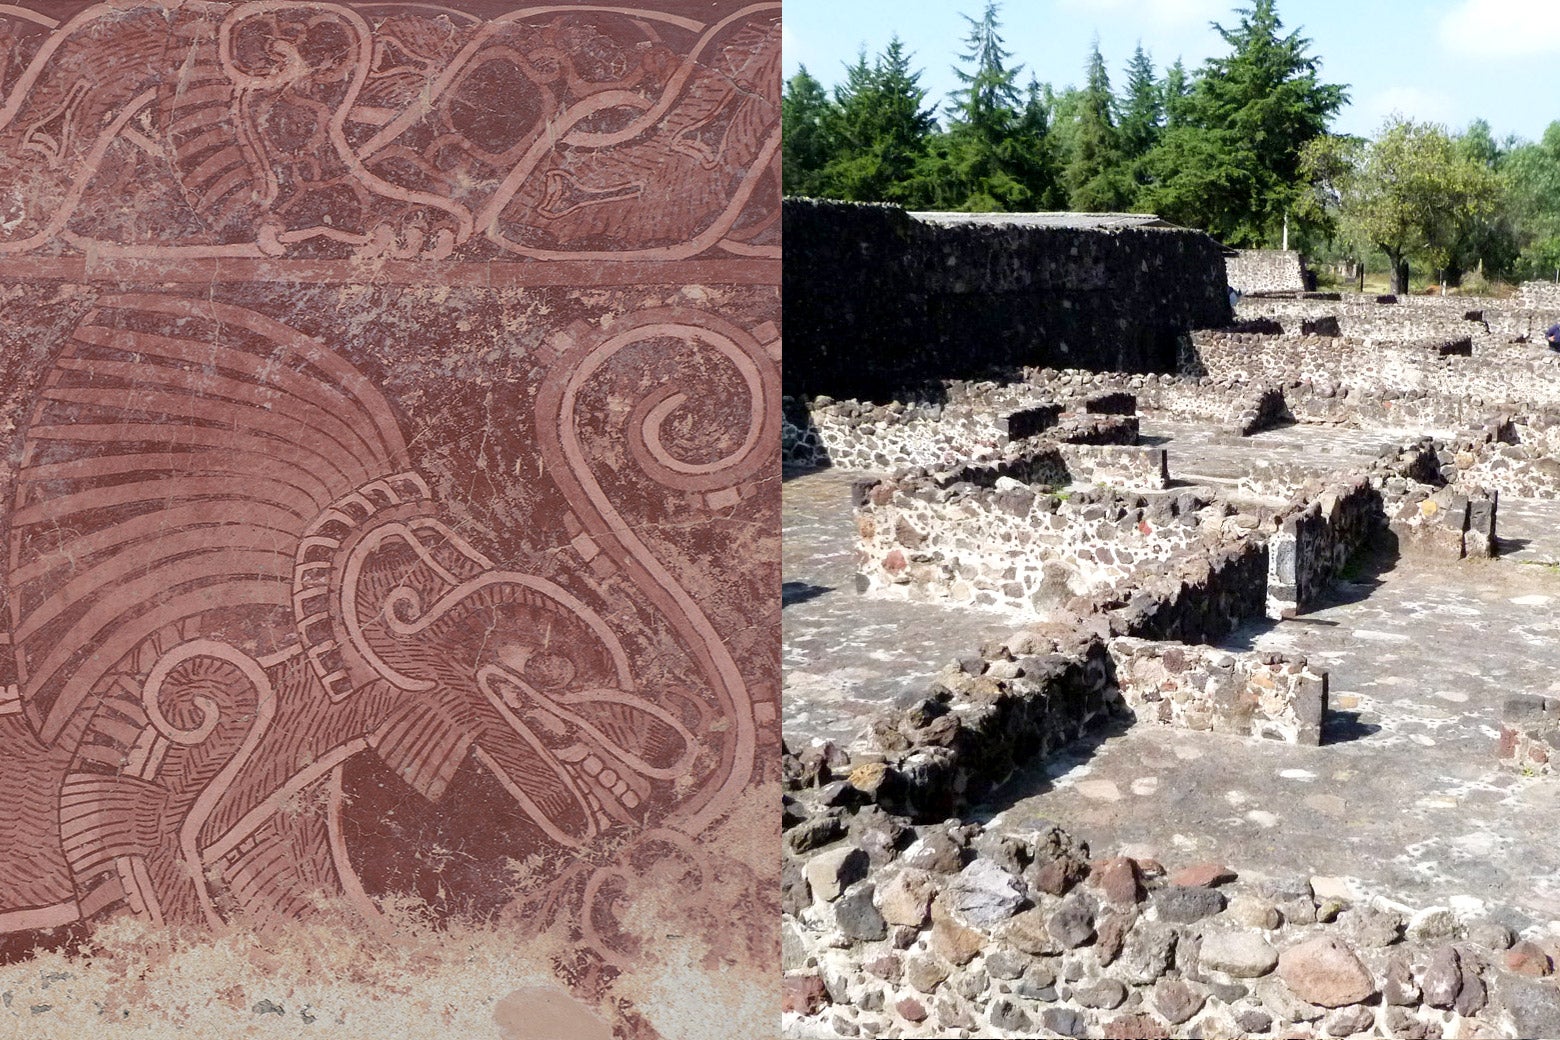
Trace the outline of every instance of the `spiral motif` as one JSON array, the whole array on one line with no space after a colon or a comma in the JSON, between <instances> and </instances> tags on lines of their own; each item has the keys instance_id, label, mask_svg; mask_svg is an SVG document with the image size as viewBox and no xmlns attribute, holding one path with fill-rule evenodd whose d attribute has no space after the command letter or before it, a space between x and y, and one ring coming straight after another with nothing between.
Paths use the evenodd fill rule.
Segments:
<instances>
[{"instance_id":1,"label":"spiral motif","mask_svg":"<svg viewBox=\"0 0 1560 1040\"><path fill-rule=\"evenodd\" d=\"M757 729L751 694L725 642L701 607L633 530L596 479L579 430L579 397L585 385L625 350L651 340L671 338L715 352L736 368L748 389L748 424L738 448L713 462L691 463L671 454L660 435L670 417L691 399L677 387L659 387L632 407L626 432L630 454L648 477L669 491L705 493L712 502L769 466L778 468L779 410L779 367L755 336L723 318L688 308L649 309L618 321L599 339L577 345L554 366L538 397L538 437L545 468L594 541L616 561L672 624L686 652L694 659L714 695L720 715L730 722L716 775L697 790L672 814L689 833L698 833L732 806L751 780L756 755Z\"/></svg>"}]
</instances>

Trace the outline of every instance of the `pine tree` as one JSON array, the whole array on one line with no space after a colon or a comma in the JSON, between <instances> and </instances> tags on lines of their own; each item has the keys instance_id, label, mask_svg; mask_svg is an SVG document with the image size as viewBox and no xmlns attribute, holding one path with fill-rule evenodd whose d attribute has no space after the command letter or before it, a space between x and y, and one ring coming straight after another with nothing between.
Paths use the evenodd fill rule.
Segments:
<instances>
[{"instance_id":1,"label":"pine tree","mask_svg":"<svg viewBox=\"0 0 1560 1040\"><path fill-rule=\"evenodd\" d=\"M854 64L847 67L845 82L835 88L833 115L824 125L832 154L821 173L820 190L826 196L856 201L896 202L915 205L920 199L915 170L927 153L928 137L937 129L932 110L922 107L927 94L919 85L920 72L911 70L909 56L897 34L870 66L863 50Z\"/></svg>"},{"instance_id":2,"label":"pine tree","mask_svg":"<svg viewBox=\"0 0 1560 1040\"><path fill-rule=\"evenodd\" d=\"M1161 85L1155 80L1153 63L1139 42L1127 69L1127 80L1123 95L1119 102L1120 118L1119 128L1122 150L1126 160L1134 161L1145 155L1156 142L1162 128L1164 116L1164 102Z\"/></svg>"},{"instance_id":3,"label":"pine tree","mask_svg":"<svg viewBox=\"0 0 1560 1040\"><path fill-rule=\"evenodd\" d=\"M1343 86L1320 82L1319 60L1308 53L1311 42L1296 31L1283 35L1274 0L1255 0L1252 7L1239 10L1240 22L1233 28L1214 26L1231 51L1206 62L1187 101L1184 116L1171 112L1171 126L1147 162L1157 181L1148 200L1163 214L1204 228L1232 245L1258 245L1275 243L1284 219L1307 187L1300 170L1300 152L1307 142L1325 132L1329 121L1348 97Z\"/></svg>"},{"instance_id":4,"label":"pine tree","mask_svg":"<svg viewBox=\"0 0 1560 1040\"><path fill-rule=\"evenodd\" d=\"M1166 76L1161 86L1161 93L1165 127L1169 129L1186 124L1189 120L1190 100L1193 87L1181 59L1177 58L1167 71Z\"/></svg>"},{"instance_id":5,"label":"pine tree","mask_svg":"<svg viewBox=\"0 0 1560 1040\"><path fill-rule=\"evenodd\" d=\"M1071 137L1071 150L1063 177L1070 208L1081 211L1109 211L1123 209L1130 199L1129 176L1125 173L1119 135L1112 113L1114 101L1105 64L1096 38L1088 61L1085 85L1078 95Z\"/></svg>"},{"instance_id":6,"label":"pine tree","mask_svg":"<svg viewBox=\"0 0 1560 1040\"><path fill-rule=\"evenodd\" d=\"M1015 82L1022 66L1006 67L1011 54L1002 44L997 3L988 3L980 19L964 16L970 28L962 66L953 69L963 86L951 96L948 133L933 146L933 158L922 168L935 206L978 211L1029 211L1054 201L1054 172L1047 141L1047 114L1039 85L1032 78L1025 98L1021 99Z\"/></svg>"},{"instance_id":7,"label":"pine tree","mask_svg":"<svg viewBox=\"0 0 1560 1040\"><path fill-rule=\"evenodd\" d=\"M827 126L835 116L830 99L822 84L803 67L786 83L782 101L782 183L784 193L792 195L816 195L821 187L823 169L831 154Z\"/></svg>"}]
</instances>

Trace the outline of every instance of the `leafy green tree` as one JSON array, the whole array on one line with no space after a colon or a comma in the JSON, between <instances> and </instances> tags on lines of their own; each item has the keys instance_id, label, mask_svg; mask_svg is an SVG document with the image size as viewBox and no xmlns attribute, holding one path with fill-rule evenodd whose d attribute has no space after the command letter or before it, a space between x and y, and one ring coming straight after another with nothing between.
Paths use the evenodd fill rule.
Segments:
<instances>
[{"instance_id":1,"label":"leafy green tree","mask_svg":"<svg viewBox=\"0 0 1560 1040\"><path fill-rule=\"evenodd\" d=\"M1372 244L1386 254L1391 264L1393 292L1407 292L1409 258L1418 257L1444 276L1458 241L1474 223L1492 214L1501 193L1494 173L1462 151L1442 127L1394 118L1387 123L1365 150L1358 168L1343 185L1342 220L1352 238Z\"/></svg>"},{"instance_id":2,"label":"leafy green tree","mask_svg":"<svg viewBox=\"0 0 1560 1040\"><path fill-rule=\"evenodd\" d=\"M917 167L927 154L928 139L937 127L932 109L923 107L927 93L919 85L920 72L911 70L910 57L897 35L869 66L864 50L853 65L847 66L845 82L835 88L832 115L823 125L831 154L821 173L820 193L845 200L895 202L915 206L922 198L922 188L917 179Z\"/></svg>"},{"instance_id":3,"label":"leafy green tree","mask_svg":"<svg viewBox=\"0 0 1560 1040\"><path fill-rule=\"evenodd\" d=\"M1088 61L1085 84L1073 100L1070 150L1063 173L1063 182L1070 207L1079 211L1114 211L1126 208L1133 195L1130 175L1125 166L1119 133L1113 118L1114 101L1105 64L1096 38Z\"/></svg>"},{"instance_id":4,"label":"leafy green tree","mask_svg":"<svg viewBox=\"0 0 1560 1040\"><path fill-rule=\"evenodd\" d=\"M782 98L782 181L784 193L795 195L817 195L821 189L823 169L830 156L830 143L826 127L835 117L830 99L823 85L802 66L786 84Z\"/></svg>"},{"instance_id":5,"label":"leafy green tree","mask_svg":"<svg viewBox=\"0 0 1560 1040\"><path fill-rule=\"evenodd\" d=\"M1519 278L1552 278L1560 264L1560 120L1550 124L1540 142L1515 144L1500 158L1499 175L1504 186L1508 214L1511 221L1518 255L1512 265L1512 273Z\"/></svg>"},{"instance_id":6,"label":"leafy green tree","mask_svg":"<svg viewBox=\"0 0 1560 1040\"><path fill-rule=\"evenodd\" d=\"M1213 25L1231 51L1206 62L1185 102L1186 112L1174 119L1147 163L1156 183L1148 202L1234 245L1260 245L1276 240L1285 218L1306 189L1300 169L1300 152L1307 142L1326 131L1329 121L1347 99L1345 87L1321 82L1318 59L1309 54L1311 42L1296 31L1285 34L1273 0L1255 0L1251 7L1238 10L1239 22L1234 28Z\"/></svg>"},{"instance_id":7,"label":"leafy green tree","mask_svg":"<svg viewBox=\"0 0 1560 1040\"><path fill-rule=\"evenodd\" d=\"M1459 156L1493 177L1496 184L1496 199L1489 212L1472 218L1462 227L1452 247L1444 277L1451 282L1460 282L1462 272L1476 268L1482 275L1510 271L1518 252L1516 231L1507 195L1507 184L1497 174L1508 147L1495 140L1490 124L1485 120L1476 118L1454 142Z\"/></svg>"},{"instance_id":8,"label":"leafy green tree","mask_svg":"<svg viewBox=\"0 0 1560 1040\"><path fill-rule=\"evenodd\" d=\"M1356 136L1325 134L1309 140L1301 151L1299 169L1307 187L1294 204L1297 221L1304 227L1312 229L1317 239L1328 243L1346 259L1361 261L1372 245L1351 239L1345 234L1341 224L1342 210L1346 193L1350 190L1352 179L1361 164L1367 141Z\"/></svg>"}]
</instances>

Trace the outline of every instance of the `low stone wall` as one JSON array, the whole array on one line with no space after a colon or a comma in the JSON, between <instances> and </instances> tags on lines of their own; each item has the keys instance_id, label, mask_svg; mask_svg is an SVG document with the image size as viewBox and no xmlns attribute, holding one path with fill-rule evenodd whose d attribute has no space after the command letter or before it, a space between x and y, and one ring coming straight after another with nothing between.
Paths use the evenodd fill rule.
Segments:
<instances>
[{"instance_id":1,"label":"low stone wall","mask_svg":"<svg viewBox=\"0 0 1560 1040\"><path fill-rule=\"evenodd\" d=\"M1045 758L1083 736L1097 720L1125 710L1110 676L1110 663L1103 639L1062 627L1050 626L1027 630L1004 642L967 655L943 670L930 685L928 698L907 710L888 712L872 720L865 746L852 749L849 781L858 796L916 820L945 819L981 800L1019 768Z\"/></svg>"},{"instance_id":2,"label":"low stone wall","mask_svg":"<svg viewBox=\"0 0 1560 1040\"><path fill-rule=\"evenodd\" d=\"M1522 284L1518 290L1518 299L1521 306L1533 309L1560 310L1560 283L1545 281L1530 281Z\"/></svg>"},{"instance_id":3,"label":"low stone wall","mask_svg":"<svg viewBox=\"0 0 1560 1040\"><path fill-rule=\"evenodd\" d=\"M788 847L782 866L783 1033L787 1038L857 1036L978 1037L1560 1037L1560 987L1553 974L1560 937L1536 925L1522 930L1436 906L1416 908L1362 899L1340 880L1310 876L1248 877L1222 863L1163 864L1093 849L1056 826L998 833L975 824L933 823L920 826L877 808L825 807L842 785L801 793L788 804Z\"/></svg>"},{"instance_id":4,"label":"low stone wall","mask_svg":"<svg viewBox=\"0 0 1560 1040\"><path fill-rule=\"evenodd\" d=\"M1226 278L1230 287L1242 293L1281 292L1303 292L1308 288L1303 260L1298 252L1290 250L1253 250L1237 250L1234 255L1225 257Z\"/></svg>"},{"instance_id":5,"label":"low stone wall","mask_svg":"<svg viewBox=\"0 0 1560 1040\"><path fill-rule=\"evenodd\" d=\"M1189 546L1219 540L1228 508L1193 495L1147 499L1106 490L1062 496L1013 476L1032 477L1046 474L972 464L936 478L908 472L890 480L864 485L857 496L859 589L892 599L956 603L1009 611L1028 617L1045 616L1071 599L1122 584L1147 564L1165 561ZM1071 470L1080 453L1130 450L1063 446Z\"/></svg>"},{"instance_id":6,"label":"low stone wall","mask_svg":"<svg viewBox=\"0 0 1560 1040\"><path fill-rule=\"evenodd\" d=\"M1490 490L1515 498L1560 499L1560 419L1553 415L1540 413L1513 419L1502 416L1493 418L1474 428L1461 431L1452 438L1449 446L1456 471L1454 479L1459 489L1467 491Z\"/></svg>"},{"instance_id":7,"label":"low stone wall","mask_svg":"<svg viewBox=\"0 0 1560 1040\"><path fill-rule=\"evenodd\" d=\"M1249 393L1236 402L1234 415L1230 423L1232 430L1240 436L1244 437L1273 428L1292 419L1282 388L1266 386Z\"/></svg>"},{"instance_id":8,"label":"low stone wall","mask_svg":"<svg viewBox=\"0 0 1560 1040\"><path fill-rule=\"evenodd\" d=\"M1055 446L1055 450L1063 461L1072 483L1104 484L1126 489L1141 490L1163 490L1169 483L1168 453L1165 449L1127 445L1062 443Z\"/></svg>"},{"instance_id":9,"label":"low stone wall","mask_svg":"<svg viewBox=\"0 0 1560 1040\"><path fill-rule=\"evenodd\" d=\"M1205 331L1194 334L1184 375L1209 377L1217 384L1284 387L1293 416L1300 421L1357 421L1405 428L1413 426L1452 431L1500 409L1516 412L1560 410L1560 382L1553 379L1557 359L1530 346L1493 346L1470 357L1466 340L1434 339L1388 344L1355 339L1312 336L1270 336L1224 331ZM1289 390L1302 387L1308 392L1297 396Z\"/></svg>"},{"instance_id":10,"label":"low stone wall","mask_svg":"<svg viewBox=\"0 0 1560 1040\"><path fill-rule=\"evenodd\" d=\"M1222 544L1212 550L1196 546L1173 556L1146 576L1134 587L1095 593L1083 614L1102 618L1111 634L1192 643L1209 643L1223 638L1246 621L1263 615L1268 555L1267 539L1256 532L1256 519L1247 517L1253 526L1249 529L1224 527Z\"/></svg>"},{"instance_id":11,"label":"low stone wall","mask_svg":"<svg viewBox=\"0 0 1560 1040\"><path fill-rule=\"evenodd\" d=\"M1312 607L1352 559L1385 524L1386 518L1381 494L1364 474L1347 481L1331 484L1318 497L1283 516L1269 544L1266 611L1270 618L1290 618Z\"/></svg>"},{"instance_id":12,"label":"low stone wall","mask_svg":"<svg viewBox=\"0 0 1560 1040\"><path fill-rule=\"evenodd\" d=\"M1318 745L1327 704L1327 672L1312 670L1304 658L1255 652L1237 654L1207 647L1117 637L1107 645L1114 665L1114 677L1126 705L1140 722L1149 721L1187 728L1271 739L1294 744Z\"/></svg>"},{"instance_id":13,"label":"low stone wall","mask_svg":"<svg viewBox=\"0 0 1560 1040\"><path fill-rule=\"evenodd\" d=\"M1504 704L1498 754L1502 762L1522 771L1545 775L1560 771L1560 700L1527 695L1509 697Z\"/></svg>"}]
</instances>

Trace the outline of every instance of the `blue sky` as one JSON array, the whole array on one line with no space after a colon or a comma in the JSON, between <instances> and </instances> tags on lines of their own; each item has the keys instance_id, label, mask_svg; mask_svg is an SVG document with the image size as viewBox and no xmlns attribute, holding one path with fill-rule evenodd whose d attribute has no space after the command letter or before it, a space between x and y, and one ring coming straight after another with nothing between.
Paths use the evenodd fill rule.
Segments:
<instances>
[{"instance_id":1,"label":"blue sky","mask_svg":"<svg viewBox=\"0 0 1560 1040\"><path fill-rule=\"evenodd\" d=\"M1536 140L1551 121L1560 120L1560 0L1278 0L1278 12L1288 31L1300 27L1321 60L1324 80L1349 84L1351 99L1334 126L1342 132L1369 135L1392 113L1460 129L1477 116L1487 119L1499 139L1510 133ZM1208 23L1237 24L1232 12L1241 0L1006 0L1001 11L1004 38L1016 61L1054 87L1080 83L1091 39L1097 34L1115 88L1120 88L1134 47L1140 40L1160 70L1180 56L1190 68L1227 49ZM784 0L784 71L788 78L802 65L827 85L834 85L862 46L874 56L896 31L909 49L931 99L941 102L957 84L950 67L959 59L967 27L959 12L979 15L985 0Z\"/></svg>"}]
</instances>

